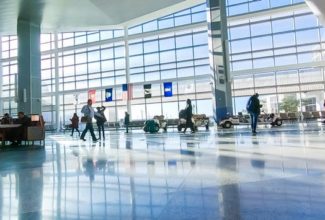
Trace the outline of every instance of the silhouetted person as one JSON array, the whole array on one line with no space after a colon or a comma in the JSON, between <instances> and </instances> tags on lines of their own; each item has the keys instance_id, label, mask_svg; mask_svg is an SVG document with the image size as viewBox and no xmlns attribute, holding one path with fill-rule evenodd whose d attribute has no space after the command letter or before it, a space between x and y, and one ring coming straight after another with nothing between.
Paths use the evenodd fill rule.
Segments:
<instances>
[{"instance_id":1,"label":"silhouetted person","mask_svg":"<svg viewBox=\"0 0 325 220\"><path fill-rule=\"evenodd\" d=\"M84 171L87 177L88 176L89 176L89 180L92 182L94 181L95 177L95 165L93 160L91 159L87 159L83 164L83 165L85 169L85 171Z\"/></svg>"},{"instance_id":2,"label":"silhouetted person","mask_svg":"<svg viewBox=\"0 0 325 220\"><path fill-rule=\"evenodd\" d=\"M80 138L81 140L86 141L86 139L84 138L88 130L89 130L93 141L97 141L98 140L95 135L94 132L92 121L92 120L94 116L94 109L92 107L92 100L90 99L88 99L87 105L84 105L81 111L87 119L86 124L86 126L82 133L81 137Z\"/></svg>"},{"instance_id":3,"label":"silhouetted person","mask_svg":"<svg viewBox=\"0 0 325 220\"><path fill-rule=\"evenodd\" d=\"M19 112L18 114L18 118L16 121L16 123L22 125L20 126L21 127L15 128L15 133L14 131L10 139L11 143L12 141L11 145L16 145L16 144L20 145L22 140L24 140L27 134L27 127L30 126L31 122L31 119L27 116L23 113L25 112ZM18 142L15 142L16 141Z\"/></svg>"},{"instance_id":4,"label":"silhouetted person","mask_svg":"<svg viewBox=\"0 0 325 220\"><path fill-rule=\"evenodd\" d=\"M71 127L72 125L72 131L71 135L72 137L75 129L78 133L80 138L80 132L78 128L79 128L79 118L75 112L73 116L70 120L72 124Z\"/></svg>"},{"instance_id":5,"label":"silhouetted person","mask_svg":"<svg viewBox=\"0 0 325 220\"><path fill-rule=\"evenodd\" d=\"M12 119L8 113L5 113L1 120L1 124L11 124L12 123Z\"/></svg>"},{"instance_id":6,"label":"silhouetted person","mask_svg":"<svg viewBox=\"0 0 325 220\"><path fill-rule=\"evenodd\" d=\"M130 121L130 116L127 111L126 113L125 111L124 124L126 129L126 133L128 133L128 128Z\"/></svg>"},{"instance_id":7,"label":"silhouetted person","mask_svg":"<svg viewBox=\"0 0 325 220\"><path fill-rule=\"evenodd\" d=\"M247 103L247 110L250 115L251 121L251 125L252 133L255 134L256 134L256 130L258 119L258 117L260 113L260 109L261 107L259 99L258 100L259 94L257 93L250 97Z\"/></svg>"},{"instance_id":8,"label":"silhouetted person","mask_svg":"<svg viewBox=\"0 0 325 220\"><path fill-rule=\"evenodd\" d=\"M101 107L96 107L97 111L94 116L96 120L96 122L98 129L99 135L99 139L101 139L101 134L102 132L103 140L105 140L105 136L104 125L106 121L107 121L105 116L104 113L104 112L106 108L103 106Z\"/></svg>"},{"instance_id":9,"label":"silhouetted person","mask_svg":"<svg viewBox=\"0 0 325 220\"><path fill-rule=\"evenodd\" d=\"M187 104L185 109L186 113L186 123L184 131L184 134L189 126L190 128L192 133L196 132L195 131L194 128L194 123L193 125L192 118L193 114L192 113L192 106L190 98L189 100L188 98L186 102Z\"/></svg>"}]
</instances>

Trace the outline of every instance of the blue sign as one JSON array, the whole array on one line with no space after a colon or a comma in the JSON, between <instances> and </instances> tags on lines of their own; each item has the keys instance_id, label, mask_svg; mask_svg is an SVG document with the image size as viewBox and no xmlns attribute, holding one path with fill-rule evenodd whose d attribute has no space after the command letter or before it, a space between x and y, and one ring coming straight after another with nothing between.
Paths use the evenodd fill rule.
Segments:
<instances>
[{"instance_id":1,"label":"blue sign","mask_svg":"<svg viewBox=\"0 0 325 220\"><path fill-rule=\"evenodd\" d=\"M109 88L105 90L105 100L106 102L110 102L113 101L113 89L111 88Z\"/></svg>"},{"instance_id":2,"label":"blue sign","mask_svg":"<svg viewBox=\"0 0 325 220\"><path fill-rule=\"evenodd\" d=\"M173 95L172 86L172 82L165 82L164 85L164 96L167 97L172 97Z\"/></svg>"},{"instance_id":3,"label":"blue sign","mask_svg":"<svg viewBox=\"0 0 325 220\"><path fill-rule=\"evenodd\" d=\"M122 91L124 92L128 91L128 84L122 84Z\"/></svg>"}]
</instances>

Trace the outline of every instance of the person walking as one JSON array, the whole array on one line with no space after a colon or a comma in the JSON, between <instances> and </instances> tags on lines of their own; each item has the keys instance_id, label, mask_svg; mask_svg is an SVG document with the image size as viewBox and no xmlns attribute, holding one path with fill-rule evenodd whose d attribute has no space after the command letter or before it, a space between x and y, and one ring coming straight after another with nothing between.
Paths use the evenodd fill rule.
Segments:
<instances>
[{"instance_id":1,"label":"person walking","mask_svg":"<svg viewBox=\"0 0 325 220\"><path fill-rule=\"evenodd\" d=\"M130 116L127 111L126 113L125 111L124 124L126 129L126 133L128 133L128 128L130 121Z\"/></svg>"},{"instance_id":2,"label":"person walking","mask_svg":"<svg viewBox=\"0 0 325 220\"><path fill-rule=\"evenodd\" d=\"M94 116L96 120L96 122L98 129L99 135L99 139L101 139L101 134L102 132L103 140L105 140L105 136L104 125L107 120L106 119L104 112L106 108L103 106L101 107L97 107L97 112L95 112L95 116Z\"/></svg>"},{"instance_id":3,"label":"person walking","mask_svg":"<svg viewBox=\"0 0 325 220\"><path fill-rule=\"evenodd\" d=\"M94 142L98 140L95 135L94 132L92 121L92 120L94 116L94 109L92 107L92 100L90 99L88 99L87 105L84 105L81 111L82 114L83 112L85 119L86 117L86 126L81 135L80 139L84 141L86 141L86 139L84 138L88 130L89 130L92 137L92 139Z\"/></svg>"},{"instance_id":4,"label":"person walking","mask_svg":"<svg viewBox=\"0 0 325 220\"><path fill-rule=\"evenodd\" d=\"M70 120L72 124L71 127L72 125L72 131L71 135L72 137L75 129L78 133L80 138L80 132L78 128L79 128L79 118L77 114L78 113L74 113L74 114L73 116Z\"/></svg>"},{"instance_id":5,"label":"person walking","mask_svg":"<svg viewBox=\"0 0 325 220\"><path fill-rule=\"evenodd\" d=\"M189 100L188 98L186 102L187 104L185 109L186 115L186 123L185 128L183 132L184 134L189 126L190 128L192 133L194 133L195 132L194 127L194 125L192 121L192 115L193 117L192 110L192 106L190 98Z\"/></svg>"},{"instance_id":6,"label":"person walking","mask_svg":"<svg viewBox=\"0 0 325 220\"><path fill-rule=\"evenodd\" d=\"M251 125L252 133L255 134L256 134L256 130L258 121L258 118L260 114L260 109L261 107L259 99L258 100L259 94L257 93L255 94L249 98L246 108L248 112L250 115L251 121Z\"/></svg>"}]
</instances>

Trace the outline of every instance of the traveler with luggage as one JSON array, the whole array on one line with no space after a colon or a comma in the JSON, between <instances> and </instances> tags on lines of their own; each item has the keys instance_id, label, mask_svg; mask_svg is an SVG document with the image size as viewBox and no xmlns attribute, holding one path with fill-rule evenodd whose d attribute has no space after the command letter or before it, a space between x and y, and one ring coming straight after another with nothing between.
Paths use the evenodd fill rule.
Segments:
<instances>
[{"instance_id":1,"label":"traveler with luggage","mask_svg":"<svg viewBox=\"0 0 325 220\"><path fill-rule=\"evenodd\" d=\"M189 126L189 129L190 127L192 133L194 133L195 132L194 127L194 125L192 121L192 115L193 117L192 110L192 106L190 98L189 100L188 98L186 102L187 104L185 109L186 115L186 123L185 128L183 132L184 134Z\"/></svg>"},{"instance_id":2,"label":"traveler with luggage","mask_svg":"<svg viewBox=\"0 0 325 220\"><path fill-rule=\"evenodd\" d=\"M259 114L260 116L260 109L262 106L260 103L259 98L258 100L259 94L257 93L255 94L249 98L246 108L247 110L250 115L251 121L251 125L252 133L255 134L256 134L256 130Z\"/></svg>"},{"instance_id":3,"label":"traveler with luggage","mask_svg":"<svg viewBox=\"0 0 325 220\"><path fill-rule=\"evenodd\" d=\"M92 105L92 100L88 98L87 105L84 105L81 111L84 115L82 118L81 122L85 122L86 124L86 128L84 129L80 138L81 140L86 141L85 136L88 130L89 130L93 141L95 142L98 140L95 135L94 132L92 121L93 118L95 113L93 108Z\"/></svg>"}]
</instances>

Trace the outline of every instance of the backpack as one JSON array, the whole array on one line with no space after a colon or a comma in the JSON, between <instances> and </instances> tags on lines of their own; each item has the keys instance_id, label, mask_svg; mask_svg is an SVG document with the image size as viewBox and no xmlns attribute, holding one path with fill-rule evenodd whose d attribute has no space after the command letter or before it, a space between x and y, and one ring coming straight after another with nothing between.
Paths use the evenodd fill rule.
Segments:
<instances>
[{"instance_id":1,"label":"backpack","mask_svg":"<svg viewBox=\"0 0 325 220\"><path fill-rule=\"evenodd\" d=\"M106 121L105 118L104 118L100 116L95 114L94 117L97 123L104 123Z\"/></svg>"},{"instance_id":2,"label":"backpack","mask_svg":"<svg viewBox=\"0 0 325 220\"><path fill-rule=\"evenodd\" d=\"M246 107L246 109L248 112L252 112L254 107L252 97L248 100Z\"/></svg>"},{"instance_id":3,"label":"backpack","mask_svg":"<svg viewBox=\"0 0 325 220\"><path fill-rule=\"evenodd\" d=\"M159 131L159 125L153 120L147 120L145 123L143 130L146 132L155 133Z\"/></svg>"}]
</instances>

